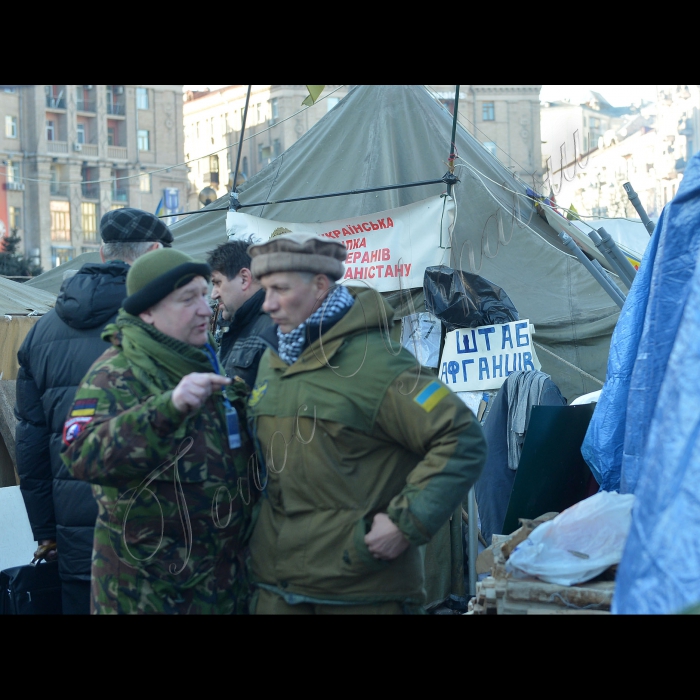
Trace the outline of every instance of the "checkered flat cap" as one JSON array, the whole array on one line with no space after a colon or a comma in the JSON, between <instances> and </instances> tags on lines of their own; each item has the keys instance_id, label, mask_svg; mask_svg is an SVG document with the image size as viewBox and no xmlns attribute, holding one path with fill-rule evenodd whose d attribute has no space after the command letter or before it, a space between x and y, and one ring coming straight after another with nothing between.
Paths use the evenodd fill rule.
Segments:
<instances>
[{"instance_id":1,"label":"checkered flat cap","mask_svg":"<svg viewBox=\"0 0 700 700\"><path fill-rule=\"evenodd\" d=\"M100 224L101 237L104 242L160 242L165 247L172 247L173 236L169 228L157 217L149 212L132 208L122 208L107 212L102 218Z\"/></svg>"}]
</instances>

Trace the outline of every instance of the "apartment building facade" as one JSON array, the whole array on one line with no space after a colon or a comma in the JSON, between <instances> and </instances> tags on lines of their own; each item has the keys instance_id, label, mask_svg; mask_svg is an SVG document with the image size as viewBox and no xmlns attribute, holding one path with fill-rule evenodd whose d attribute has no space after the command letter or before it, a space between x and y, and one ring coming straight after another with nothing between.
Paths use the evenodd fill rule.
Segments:
<instances>
[{"instance_id":1,"label":"apartment building facade","mask_svg":"<svg viewBox=\"0 0 700 700\"><path fill-rule=\"evenodd\" d=\"M103 214L112 209L130 206L154 212L173 213L184 210L189 186L184 158L182 85L0 85L0 187L5 198L0 198L0 229L16 230L21 237L24 253L45 270L72 259L82 253L100 250L99 223Z\"/></svg>"},{"instance_id":2,"label":"apartment building facade","mask_svg":"<svg viewBox=\"0 0 700 700\"><path fill-rule=\"evenodd\" d=\"M203 206L199 196L205 188L213 190L217 199L230 191L237 158L248 85L231 85L212 91L186 93L183 111L185 156L189 169L191 188L189 200L189 211ZM344 97L352 86L325 85L318 102L306 109L301 103L309 94L305 85L251 85L239 171L238 185L256 174L299 139Z\"/></svg>"},{"instance_id":3,"label":"apartment building facade","mask_svg":"<svg viewBox=\"0 0 700 700\"><path fill-rule=\"evenodd\" d=\"M542 85L460 85L458 112L460 124L509 169L518 177L532 186L533 180L539 181L543 173L541 149L539 97ZM428 89L453 113L455 93L455 85L427 85Z\"/></svg>"}]
</instances>

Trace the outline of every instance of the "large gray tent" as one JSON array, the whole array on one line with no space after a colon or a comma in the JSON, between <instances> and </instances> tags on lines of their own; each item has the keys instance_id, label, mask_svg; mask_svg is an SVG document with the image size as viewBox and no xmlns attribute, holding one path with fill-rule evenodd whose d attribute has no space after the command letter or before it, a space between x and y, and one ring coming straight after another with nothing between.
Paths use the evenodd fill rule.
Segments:
<instances>
[{"instance_id":1,"label":"large gray tent","mask_svg":"<svg viewBox=\"0 0 700 700\"><path fill-rule=\"evenodd\" d=\"M521 318L529 318L537 331L534 338L543 370L551 375L569 401L585 393L600 389L600 384L586 377L585 373L604 381L611 334L620 310L572 254L565 252L554 231L535 211L532 202L525 195L526 187L470 134L458 124L456 142L459 157L455 173L461 180L454 188L457 210L451 266L479 274L504 289L517 307ZM296 143L240 188L239 201L244 204L436 179L446 174L453 117L421 86L357 86ZM240 209L247 214L288 222L322 222L372 213L406 205L442 193L446 185L432 185ZM228 205L228 195L172 225L176 248L200 257L226 239L226 211L214 211ZM423 298L416 294L418 305Z\"/></svg>"}]
</instances>

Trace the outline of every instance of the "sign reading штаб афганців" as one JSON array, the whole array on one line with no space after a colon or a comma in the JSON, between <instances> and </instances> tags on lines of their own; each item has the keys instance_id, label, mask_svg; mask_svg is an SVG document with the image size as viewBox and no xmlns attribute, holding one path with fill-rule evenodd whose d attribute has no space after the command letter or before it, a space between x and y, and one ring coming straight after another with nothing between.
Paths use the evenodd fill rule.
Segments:
<instances>
[{"instance_id":1,"label":"sign reading \u0448\u0442\u0430\u0431 \u0430\u0444\u0433\u0430\u043d\u0446\u0456\u0432","mask_svg":"<svg viewBox=\"0 0 700 700\"><path fill-rule=\"evenodd\" d=\"M456 392L499 389L509 374L521 370L540 370L541 366L532 343L532 328L526 319L498 325L491 325L474 328L457 329L446 334L444 346L439 367L440 379Z\"/></svg>"}]
</instances>

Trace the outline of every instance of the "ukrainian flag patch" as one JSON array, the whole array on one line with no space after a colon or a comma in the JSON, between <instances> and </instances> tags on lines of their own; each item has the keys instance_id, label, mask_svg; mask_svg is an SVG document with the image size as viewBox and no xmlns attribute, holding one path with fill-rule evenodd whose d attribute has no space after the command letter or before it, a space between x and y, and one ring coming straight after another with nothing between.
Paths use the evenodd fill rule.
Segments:
<instances>
[{"instance_id":1,"label":"ukrainian flag patch","mask_svg":"<svg viewBox=\"0 0 700 700\"><path fill-rule=\"evenodd\" d=\"M72 410L69 417L84 417L95 416L96 408L99 399L80 399L75 402Z\"/></svg>"},{"instance_id":2,"label":"ukrainian flag patch","mask_svg":"<svg viewBox=\"0 0 700 700\"><path fill-rule=\"evenodd\" d=\"M434 408L444 397L450 393L450 389L445 385L440 382L434 381L424 388L414 399L426 412L431 412Z\"/></svg>"}]
</instances>

